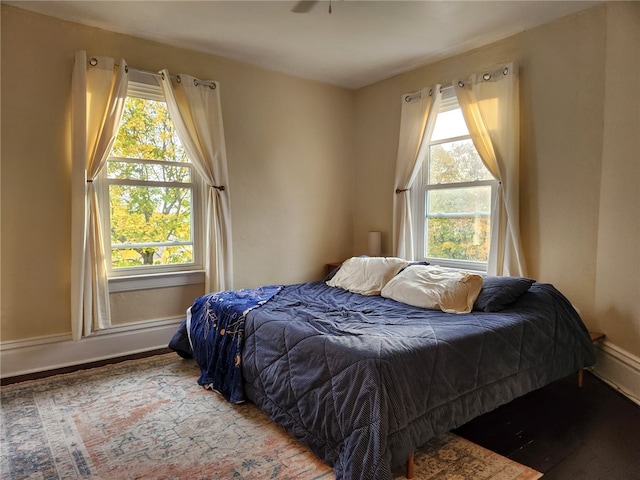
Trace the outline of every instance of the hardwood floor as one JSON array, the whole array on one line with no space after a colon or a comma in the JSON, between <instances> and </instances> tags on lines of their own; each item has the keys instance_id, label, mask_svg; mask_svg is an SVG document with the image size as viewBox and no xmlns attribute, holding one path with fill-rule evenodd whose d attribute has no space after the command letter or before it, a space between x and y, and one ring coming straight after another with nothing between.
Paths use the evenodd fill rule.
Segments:
<instances>
[{"instance_id":1,"label":"hardwood floor","mask_svg":"<svg viewBox=\"0 0 640 480\"><path fill-rule=\"evenodd\" d=\"M583 387L578 389L576 377L568 377L522 397L474 420L454 431L459 435L495 452L542 472L545 480L640 480L640 407L589 372L585 372Z\"/></svg>"}]
</instances>

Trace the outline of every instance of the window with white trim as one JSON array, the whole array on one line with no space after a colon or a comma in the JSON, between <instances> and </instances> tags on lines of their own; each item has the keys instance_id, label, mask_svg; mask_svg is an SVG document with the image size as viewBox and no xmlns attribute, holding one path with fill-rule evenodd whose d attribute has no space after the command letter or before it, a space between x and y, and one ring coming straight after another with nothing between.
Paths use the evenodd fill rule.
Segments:
<instances>
[{"instance_id":1,"label":"window with white trim","mask_svg":"<svg viewBox=\"0 0 640 480\"><path fill-rule=\"evenodd\" d=\"M170 119L166 103L160 86L129 80L128 93L116 140L101 176L99 185L106 260L110 277L135 276L202 269L200 224L201 184Z\"/></svg>"},{"instance_id":2,"label":"window with white trim","mask_svg":"<svg viewBox=\"0 0 640 480\"><path fill-rule=\"evenodd\" d=\"M491 211L496 190L497 182L483 163L474 146L453 89L445 89L426 157L417 179L418 187L413 190L415 237L418 258L438 265L486 272L490 241Z\"/></svg>"}]
</instances>

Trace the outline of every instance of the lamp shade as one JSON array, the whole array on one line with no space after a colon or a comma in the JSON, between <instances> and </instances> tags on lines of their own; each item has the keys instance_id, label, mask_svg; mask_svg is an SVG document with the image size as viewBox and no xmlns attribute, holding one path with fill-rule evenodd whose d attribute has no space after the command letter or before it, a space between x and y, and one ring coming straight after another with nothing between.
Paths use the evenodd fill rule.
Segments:
<instances>
[{"instance_id":1,"label":"lamp shade","mask_svg":"<svg viewBox=\"0 0 640 480\"><path fill-rule=\"evenodd\" d=\"M368 256L381 256L381 231L370 231L368 234Z\"/></svg>"}]
</instances>

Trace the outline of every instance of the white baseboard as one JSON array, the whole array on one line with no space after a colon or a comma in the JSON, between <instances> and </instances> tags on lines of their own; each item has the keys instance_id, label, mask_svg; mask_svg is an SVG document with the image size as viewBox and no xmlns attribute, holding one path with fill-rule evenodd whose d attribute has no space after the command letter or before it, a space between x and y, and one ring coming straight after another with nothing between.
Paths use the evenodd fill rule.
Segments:
<instances>
[{"instance_id":1,"label":"white baseboard","mask_svg":"<svg viewBox=\"0 0 640 480\"><path fill-rule=\"evenodd\" d=\"M0 377L5 378L37 372L41 372L59 368L90 363L96 361L165 348L182 320L181 318L171 318L154 321L113 327L75 342L71 339L71 333L58 335L54 335L0 343Z\"/></svg>"},{"instance_id":2,"label":"white baseboard","mask_svg":"<svg viewBox=\"0 0 640 480\"><path fill-rule=\"evenodd\" d=\"M596 364L590 369L594 374L634 402L640 406L640 358L607 341L605 341L596 346Z\"/></svg>"}]
</instances>

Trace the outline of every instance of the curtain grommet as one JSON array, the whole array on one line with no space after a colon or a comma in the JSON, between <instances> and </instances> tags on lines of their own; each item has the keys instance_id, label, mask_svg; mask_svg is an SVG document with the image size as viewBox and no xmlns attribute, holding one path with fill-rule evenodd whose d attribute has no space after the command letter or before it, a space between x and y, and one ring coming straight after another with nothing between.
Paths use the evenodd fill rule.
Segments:
<instances>
[{"instance_id":1,"label":"curtain grommet","mask_svg":"<svg viewBox=\"0 0 640 480\"><path fill-rule=\"evenodd\" d=\"M465 84L461 81L460 82L459 80L458 85L460 88L464 88Z\"/></svg>"},{"instance_id":2,"label":"curtain grommet","mask_svg":"<svg viewBox=\"0 0 640 480\"><path fill-rule=\"evenodd\" d=\"M92 57L89 61L89 65L94 66L96 66L98 64L98 60L94 57Z\"/></svg>"},{"instance_id":3,"label":"curtain grommet","mask_svg":"<svg viewBox=\"0 0 640 480\"><path fill-rule=\"evenodd\" d=\"M486 81L489 81L492 77L490 73L486 73L483 75L483 79Z\"/></svg>"}]
</instances>

